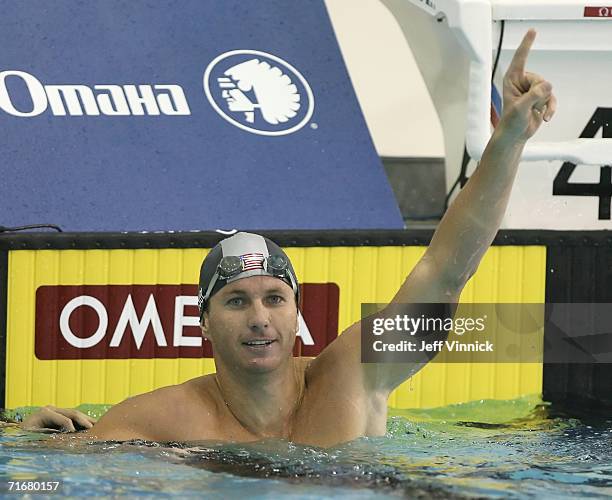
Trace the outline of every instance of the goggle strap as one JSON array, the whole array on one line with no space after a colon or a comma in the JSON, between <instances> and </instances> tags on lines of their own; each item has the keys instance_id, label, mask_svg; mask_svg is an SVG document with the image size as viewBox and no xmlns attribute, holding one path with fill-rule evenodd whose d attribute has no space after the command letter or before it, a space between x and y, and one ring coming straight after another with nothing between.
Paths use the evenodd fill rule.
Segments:
<instances>
[{"instance_id":1,"label":"goggle strap","mask_svg":"<svg viewBox=\"0 0 612 500\"><path fill-rule=\"evenodd\" d=\"M213 276L213 277L210 282L205 294L203 298L203 303L207 302L210 296L215 285L219 278L219 274L218 269Z\"/></svg>"}]
</instances>

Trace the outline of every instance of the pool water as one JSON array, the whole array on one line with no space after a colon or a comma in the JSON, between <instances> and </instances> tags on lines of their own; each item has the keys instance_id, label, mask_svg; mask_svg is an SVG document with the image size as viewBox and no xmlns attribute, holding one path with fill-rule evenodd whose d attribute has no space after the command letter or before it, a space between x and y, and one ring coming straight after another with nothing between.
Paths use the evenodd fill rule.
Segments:
<instances>
[{"instance_id":1,"label":"pool water","mask_svg":"<svg viewBox=\"0 0 612 500\"><path fill-rule=\"evenodd\" d=\"M8 423L0 429L0 489L6 493L10 481L60 481L57 493L75 496L135 495L222 498L385 498L389 497L436 498L462 497L543 498L612 497L612 415L591 413L571 418L531 396L511 401L481 401L430 410L391 410L387 436L378 438L363 438L328 449L295 445L286 441L268 440L250 444L117 442L87 443L68 435L56 436L22 431ZM88 405L79 408L94 416L102 414L106 407Z\"/></svg>"}]
</instances>

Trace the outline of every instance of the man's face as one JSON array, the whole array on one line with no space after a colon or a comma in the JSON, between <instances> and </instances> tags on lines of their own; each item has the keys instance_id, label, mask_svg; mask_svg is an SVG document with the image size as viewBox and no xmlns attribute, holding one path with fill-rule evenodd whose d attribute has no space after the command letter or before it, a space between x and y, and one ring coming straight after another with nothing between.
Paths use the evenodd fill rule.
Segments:
<instances>
[{"instance_id":1,"label":"man's face","mask_svg":"<svg viewBox=\"0 0 612 500\"><path fill-rule=\"evenodd\" d=\"M292 288L280 279L267 276L255 276L238 280L224 287L211 298L202 321L202 332L212 343L216 363L221 363L229 370L238 370L242 369L263 373L276 369L291 357L298 325L295 297Z\"/></svg>"}]
</instances>

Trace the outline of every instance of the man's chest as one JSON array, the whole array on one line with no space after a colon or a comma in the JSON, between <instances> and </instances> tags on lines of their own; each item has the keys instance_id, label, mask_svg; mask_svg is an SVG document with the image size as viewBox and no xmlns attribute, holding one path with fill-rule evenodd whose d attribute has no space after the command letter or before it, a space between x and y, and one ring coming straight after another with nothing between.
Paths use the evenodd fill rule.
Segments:
<instances>
[{"instance_id":1,"label":"man's chest","mask_svg":"<svg viewBox=\"0 0 612 500\"><path fill-rule=\"evenodd\" d=\"M367 435L383 435L386 430L386 407L375 408L361 397L347 394L336 394L332 391L328 392L312 392L307 390L296 412L288 423L286 435L270 436L269 437L283 438L299 444L318 446L329 446L348 441ZM182 424L174 426L169 435L164 436L164 441L202 441L206 440L217 441L250 442L259 440L263 437L247 430L229 410L222 409L216 412L206 412L206 418L202 418L202 414L183 415Z\"/></svg>"},{"instance_id":2,"label":"man's chest","mask_svg":"<svg viewBox=\"0 0 612 500\"><path fill-rule=\"evenodd\" d=\"M296 414L293 422L291 440L298 443L322 446L329 446L348 441L364 436L384 435L386 431L386 419L387 415L386 404L382 407L377 407L362 396L353 394L340 394L330 391L324 393L306 394L302 404Z\"/></svg>"}]
</instances>

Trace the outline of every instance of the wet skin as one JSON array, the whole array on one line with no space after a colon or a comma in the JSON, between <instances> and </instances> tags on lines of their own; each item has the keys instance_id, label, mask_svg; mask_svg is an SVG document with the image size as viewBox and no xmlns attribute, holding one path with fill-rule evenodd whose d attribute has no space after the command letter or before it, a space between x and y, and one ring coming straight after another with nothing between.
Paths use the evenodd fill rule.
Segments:
<instances>
[{"instance_id":1,"label":"wet skin","mask_svg":"<svg viewBox=\"0 0 612 500\"><path fill-rule=\"evenodd\" d=\"M386 431L387 393L365 389L358 343L342 342L360 333L349 329L315 359L293 357L292 352L298 327L297 310L292 289L281 280L264 275L238 280L226 286L211 298L209 310L204 316L202 323L202 335L212 343L217 373L199 377L182 384L163 388L131 398L112 408L86 435L106 440L144 439L159 441L194 441L198 440L253 441L265 438L282 438L304 444L327 446L366 435L382 435Z\"/></svg>"}]
</instances>

